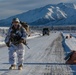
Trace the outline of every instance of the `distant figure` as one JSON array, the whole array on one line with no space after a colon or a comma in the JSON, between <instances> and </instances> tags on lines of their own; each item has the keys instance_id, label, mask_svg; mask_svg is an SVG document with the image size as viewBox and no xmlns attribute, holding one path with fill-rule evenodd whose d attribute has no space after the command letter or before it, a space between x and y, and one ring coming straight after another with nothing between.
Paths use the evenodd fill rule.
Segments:
<instances>
[{"instance_id":1,"label":"distant figure","mask_svg":"<svg viewBox=\"0 0 76 75\"><path fill-rule=\"evenodd\" d=\"M12 25L9 29L7 35L5 39L5 42L8 47L9 51L9 62L11 65L9 69L16 69L16 63L17 65L16 60L16 54L18 58L18 68L20 71L23 67L23 63L24 59L25 49L23 43L27 44L26 43L26 41L27 33L25 29L24 29L20 23L19 19L18 18L14 18L12 21Z\"/></svg>"}]
</instances>

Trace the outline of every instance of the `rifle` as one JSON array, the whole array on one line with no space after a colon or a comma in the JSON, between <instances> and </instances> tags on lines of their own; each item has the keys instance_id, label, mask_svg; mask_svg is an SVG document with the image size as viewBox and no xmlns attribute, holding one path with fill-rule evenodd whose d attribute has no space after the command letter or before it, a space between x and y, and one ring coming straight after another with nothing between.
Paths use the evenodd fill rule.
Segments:
<instances>
[{"instance_id":1,"label":"rifle","mask_svg":"<svg viewBox=\"0 0 76 75\"><path fill-rule=\"evenodd\" d=\"M31 48L26 44L26 46L29 50Z\"/></svg>"},{"instance_id":2,"label":"rifle","mask_svg":"<svg viewBox=\"0 0 76 75\"><path fill-rule=\"evenodd\" d=\"M31 48L26 44L28 43L24 42L22 43L29 49Z\"/></svg>"}]
</instances>

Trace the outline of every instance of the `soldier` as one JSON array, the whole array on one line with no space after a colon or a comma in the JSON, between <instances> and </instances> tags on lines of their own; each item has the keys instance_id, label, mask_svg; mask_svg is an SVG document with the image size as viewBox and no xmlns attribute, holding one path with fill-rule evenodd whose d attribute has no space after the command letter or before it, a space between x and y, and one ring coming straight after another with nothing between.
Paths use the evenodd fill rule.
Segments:
<instances>
[{"instance_id":1,"label":"soldier","mask_svg":"<svg viewBox=\"0 0 76 75\"><path fill-rule=\"evenodd\" d=\"M8 47L9 51L9 62L11 65L9 69L16 69L16 54L18 58L18 68L20 71L23 67L23 63L24 59L25 49L23 43L27 44L26 43L26 39L27 35L26 31L22 26L20 23L19 19L18 18L14 18L12 21L12 25L9 29L7 35L5 39L5 42Z\"/></svg>"}]
</instances>

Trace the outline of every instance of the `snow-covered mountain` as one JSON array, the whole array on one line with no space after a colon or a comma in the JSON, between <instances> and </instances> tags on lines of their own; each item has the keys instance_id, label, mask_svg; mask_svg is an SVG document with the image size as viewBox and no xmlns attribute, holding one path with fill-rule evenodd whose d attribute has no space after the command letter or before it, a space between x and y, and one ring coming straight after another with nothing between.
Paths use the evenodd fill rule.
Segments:
<instances>
[{"instance_id":1,"label":"snow-covered mountain","mask_svg":"<svg viewBox=\"0 0 76 75\"><path fill-rule=\"evenodd\" d=\"M14 17L18 17L21 21L24 21L30 24L31 25L70 25L74 24L72 25L76 24L76 4L68 3L60 3L58 4L50 4L43 7L32 10L30 10L21 14L20 14L13 16L10 17L6 19L0 20L0 25L8 26L7 25L9 26L11 22Z\"/></svg>"}]
</instances>

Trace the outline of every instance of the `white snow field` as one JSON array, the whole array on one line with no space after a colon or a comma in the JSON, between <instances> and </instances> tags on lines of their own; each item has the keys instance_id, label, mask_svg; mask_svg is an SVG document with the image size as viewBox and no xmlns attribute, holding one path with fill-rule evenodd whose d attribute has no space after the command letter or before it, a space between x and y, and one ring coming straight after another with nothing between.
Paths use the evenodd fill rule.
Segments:
<instances>
[{"instance_id":1,"label":"white snow field","mask_svg":"<svg viewBox=\"0 0 76 75\"><path fill-rule=\"evenodd\" d=\"M9 70L10 65L8 61L8 48L6 47L1 47L0 50L0 75L73 75L73 71L69 65L65 65L64 62L65 64L64 56L65 58L65 53L63 48L62 45L62 38L60 34L60 32L56 32L54 33L50 33L50 35L49 36L45 35L46 36L40 36L35 38L29 39L27 40L28 44L28 45L30 48L29 50L26 46L25 55L25 57L23 70L20 70L22 71L15 69L17 70Z\"/></svg>"}]
</instances>

